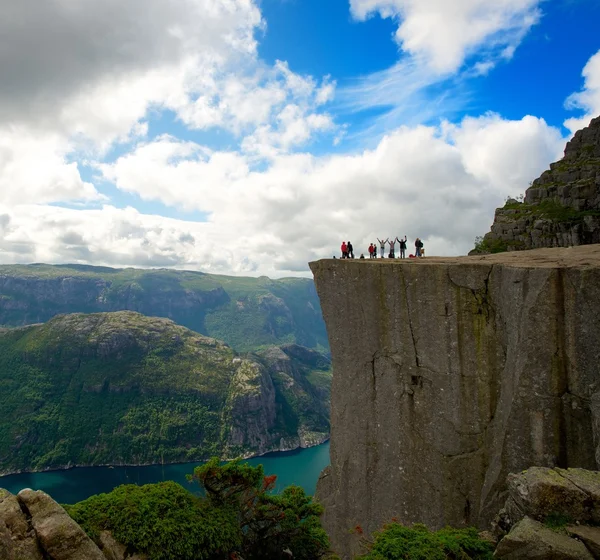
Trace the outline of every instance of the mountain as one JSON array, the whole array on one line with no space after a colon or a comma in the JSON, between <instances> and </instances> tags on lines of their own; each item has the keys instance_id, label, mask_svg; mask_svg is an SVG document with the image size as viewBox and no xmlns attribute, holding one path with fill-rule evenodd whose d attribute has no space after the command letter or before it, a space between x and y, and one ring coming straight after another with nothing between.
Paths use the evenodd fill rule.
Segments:
<instances>
[{"instance_id":1,"label":"mountain","mask_svg":"<svg viewBox=\"0 0 600 560\"><path fill-rule=\"evenodd\" d=\"M508 198L504 207L497 209L491 231L477 241L475 249L469 254L491 253L548 247L564 247L600 243L600 116L591 121L589 126L577 132L566 146L563 159L552 164L527 190L523 201Z\"/></svg>"},{"instance_id":2,"label":"mountain","mask_svg":"<svg viewBox=\"0 0 600 560\"><path fill-rule=\"evenodd\" d=\"M292 343L324 351L328 350L327 335L313 281L309 279L291 278L272 280L266 277L253 278L212 275L194 271L123 269L77 265L8 265L0 266L0 326L19 326L44 322L59 314L107 312L125 310L136 311L149 316L166 317L199 333L222 340L238 351L252 351L260 347Z\"/></svg>"},{"instance_id":3,"label":"mountain","mask_svg":"<svg viewBox=\"0 0 600 560\"><path fill-rule=\"evenodd\" d=\"M60 315L43 324L0 330L0 474L83 465L118 464L144 464L201 460L216 454L224 456L247 455L319 443L328 437L329 425L328 415L330 374L329 360L319 353L293 344L263 349L259 355L239 355L223 342L199 334L164 318L149 317L133 312ZM37 280L36 286L44 286L44 281Z\"/></svg>"}]
</instances>

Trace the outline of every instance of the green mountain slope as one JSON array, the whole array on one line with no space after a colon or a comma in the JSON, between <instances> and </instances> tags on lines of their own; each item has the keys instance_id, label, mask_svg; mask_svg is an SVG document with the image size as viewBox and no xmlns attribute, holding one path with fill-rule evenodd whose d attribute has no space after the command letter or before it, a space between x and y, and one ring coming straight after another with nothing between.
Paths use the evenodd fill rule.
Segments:
<instances>
[{"instance_id":1,"label":"green mountain slope","mask_svg":"<svg viewBox=\"0 0 600 560\"><path fill-rule=\"evenodd\" d=\"M45 324L0 330L0 474L76 465L139 464L201 460L216 455L230 456L293 448L319 442L327 437L330 369L328 360L316 352L294 345L265 349L260 356L240 356L224 343L198 334L167 319L148 317L132 312L60 315Z\"/></svg>"},{"instance_id":2,"label":"green mountain slope","mask_svg":"<svg viewBox=\"0 0 600 560\"><path fill-rule=\"evenodd\" d=\"M0 265L0 325L15 326L44 322L59 314L106 312L124 310L136 311L149 316L165 317L200 333L223 340L238 351L251 351L263 346L293 343L320 350L328 350L327 336L316 291L312 279L294 278L272 280L265 277L253 278L211 275L198 272L167 270L116 269L81 265L55 265Z\"/></svg>"}]
</instances>

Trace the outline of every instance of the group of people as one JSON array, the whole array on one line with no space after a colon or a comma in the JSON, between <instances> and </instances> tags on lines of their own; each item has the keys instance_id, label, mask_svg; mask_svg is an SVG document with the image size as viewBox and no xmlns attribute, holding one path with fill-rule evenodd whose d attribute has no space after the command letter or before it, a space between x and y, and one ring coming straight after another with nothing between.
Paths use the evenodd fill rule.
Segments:
<instances>
[{"instance_id":1,"label":"group of people","mask_svg":"<svg viewBox=\"0 0 600 560\"><path fill-rule=\"evenodd\" d=\"M385 240L377 238L380 249L379 258L385 258L386 251L389 258L396 258L395 253L396 243L398 243L399 251L399 258L406 258L407 242L406 234L403 239L396 237L391 240L387 237ZM350 241L342 241L341 248L342 258L354 258L354 254L353 247ZM424 246L422 240L417 237L415 241L415 254L410 254L408 258L423 257L425 253ZM370 243L368 249L369 259L378 258L378 249L376 243ZM361 253L360 258L365 259L364 253ZM389 244L389 252L386 250Z\"/></svg>"}]
</instances>

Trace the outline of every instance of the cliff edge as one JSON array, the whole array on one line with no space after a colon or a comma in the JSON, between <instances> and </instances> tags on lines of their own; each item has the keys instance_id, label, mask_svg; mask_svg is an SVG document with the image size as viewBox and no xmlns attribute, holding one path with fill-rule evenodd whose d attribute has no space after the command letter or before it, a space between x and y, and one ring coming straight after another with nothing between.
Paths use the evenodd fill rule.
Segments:
<instances>
[{"instance_id":1,"label":"cliff edge","mask_svg":"<svg viewBox=\"0 0 600 560\"><path fill-rule=\"evenodd\" d=\"M316 495L325 506L324 525L331 536L333 548L346 557L357 551L361 532L370 533L394 517L404 523L421 522L431 527L475 525L486 529L506 498L506 476L532 466L598 468L600 424L600 244L562 249L546 249L469 257L398 260L322 260L311 264L329 335L333 365L331 432L331 466L322 473Z\"/></svg>"}]
</instances>

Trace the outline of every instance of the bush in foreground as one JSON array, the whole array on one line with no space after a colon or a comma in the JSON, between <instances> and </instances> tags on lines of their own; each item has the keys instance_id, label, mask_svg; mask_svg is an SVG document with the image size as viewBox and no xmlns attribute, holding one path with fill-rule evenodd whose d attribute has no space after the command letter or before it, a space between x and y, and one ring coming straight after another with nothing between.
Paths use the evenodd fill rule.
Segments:
<instances>
[{"instance_id":1,"label":"bush in foreground","mask_svg":"<svg viewBox=\"0 0 600 560\"><path fill-rule=\"evenodd\" d=\"M369 553L360 557L362 560L492 560L493 548L491 544L479 538L477 530L473 528L459 529L446 528L433 532L423 525L416 524L411 527L407 527L396 523L392 523L385 526L382 530L375 533L373 542L368 543Z\"/></svg>"},{"instance_id":2,"label":"bush in foreground","mask_svg":"<svg viewBox=\"0 0 600 560\"><path fill-rule=\"evenodd\" d=\"M286 487L281 494L272 494L276 476L264 476L262 464L255 468L238 460L222 465L216 457L203 466L196 468L190 479L199 482L207 497L197 497L178 484L167 482L142 486L124 485L107 494L99 494L72 506L65 506L68 512L92 538L97 539L101 530L110 530L116 540L136 551L147 554L151 560L216 560L242 557L246 560L290 558L283 553L289 548L295 560L315 560L324 557L329 547L327 535L320 525L321 506L312 501L302 488L295 486Z\"/></svg>"}]
</instances>

